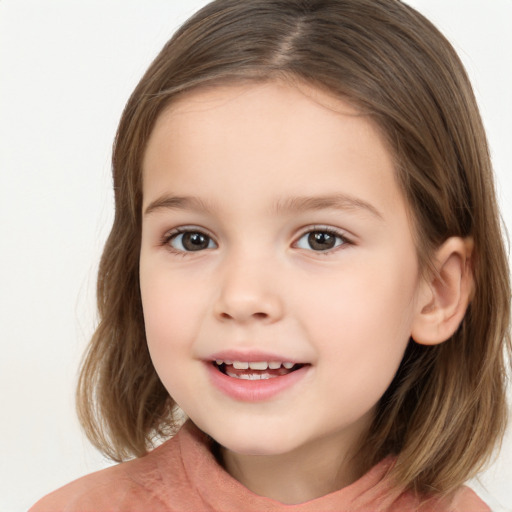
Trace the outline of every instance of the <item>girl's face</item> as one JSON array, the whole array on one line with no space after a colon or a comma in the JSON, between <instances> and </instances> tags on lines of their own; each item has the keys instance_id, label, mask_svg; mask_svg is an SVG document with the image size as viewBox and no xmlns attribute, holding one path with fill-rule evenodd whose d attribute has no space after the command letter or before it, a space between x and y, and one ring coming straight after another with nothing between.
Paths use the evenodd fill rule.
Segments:
<instances>
[{"instance_id":1,"label":"girl's face","mask_svg":"<svg viewBox=\"0 0 512 512\"><path fill-rule=\"evenodd\" d=\"M143 220L140 279L147 339L153 363L165 387L189 417L233 455L279 455L323 445L331 453L349 452L371 421L375 406L393 378L404 353L418 307L418 294L421 281L406 205L395 179L392 158L373 123L349 105L312 87L274 83L228 86L193 92L178 100L158 118L143 161Z\"/></svg>"}]
</instances>

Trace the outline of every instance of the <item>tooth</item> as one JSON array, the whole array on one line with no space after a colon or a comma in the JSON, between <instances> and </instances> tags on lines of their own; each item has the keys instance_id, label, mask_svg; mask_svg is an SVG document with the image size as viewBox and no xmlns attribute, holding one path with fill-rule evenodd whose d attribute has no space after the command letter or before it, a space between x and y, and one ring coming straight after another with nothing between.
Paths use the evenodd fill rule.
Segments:
<instances>
[{"instance_id":1,"label":"tooth","mask_svg":"<svg viewBox=\"0 0 512 512\"><path fill-rule=\"evenodd\" d=\"M245 380L266 380L271 378L270 374L266 373L262 373L260 374L243 374L238 376L240 379Z\"/></svg>"},{"instance_id":2,"label":"tooth","mask_svg":"<svg viewBox=\"0 0 512 512\"><path fill-rule=\"evenodd\" d=\"M291 369L294 365L294 363L288 362L284 362L283 364L284 368L289 369Z\"/></svg>"},{"instance_id":3,"label":"tooth","mask_svg":"<svg viewBox=\"0 0 512 512\"><path fill-rule=\"evenodd\" d=\"M243 380L260 380L261 378L262 377L258 374L243 374L238 377Z\"/></svg>"},{"instance_id":4,"label":"tooth","mask_svg":"<svg viewBox=\"0 0 512 512\"><path fill-rule=\"evenodd\" d=\"M234 361L233 364L234 369L245 370L249 368L249 363L247 362Z\"/></svg>"},{"instance_id":5,"label":"tooth","mask_svg":"<svg viewBox=\"0 0 512 512\"><path fill-rule=\"evenodd\" d=\"M268 373L255 373L235 374L228 371L227 369L226 374L230 377L243 380L266 380L274 378L276 378L276 376Z\"/></svg>"},{"instance_id":6,"label":"tooth","mask_svg":"<svg viewBox=\"0 0 512 512\"><path fill-rule=\"evenodd\" d=\"M232 365L233 363L234 362L230 360L226 360L223 362L227 365Z\"/></svg>"},{"instance_id":7,"label":"tooth","mask_svg":"<svg viewBox=\"0 0 512 512\"><path fill-rule=\"evenodd\" d=\"M223 360L221 360L217 359L216 361L215 359L215 363L219 366L223 364Z\"/></svg>"},{"instance_id":8,"label":"tooth","mask_svg":"<svg viewBox=\"0 0 512 512\"><path fill-rule=\"evenodd\" d=\"M269 362L268 366L270 370L271 369L279 369L281 366L281 362Z\"/></svg>"},{"instance_id":9,"label":"tooth","mask_svg":"<svg viewBox=\"0 0 512 512\"><path fill-rule=\"evenodd\" d=\"M268 363L266 362L250 362L249 364L249 368L253 370L266 370L268 367Z\"/></svg>"}]
</instances>

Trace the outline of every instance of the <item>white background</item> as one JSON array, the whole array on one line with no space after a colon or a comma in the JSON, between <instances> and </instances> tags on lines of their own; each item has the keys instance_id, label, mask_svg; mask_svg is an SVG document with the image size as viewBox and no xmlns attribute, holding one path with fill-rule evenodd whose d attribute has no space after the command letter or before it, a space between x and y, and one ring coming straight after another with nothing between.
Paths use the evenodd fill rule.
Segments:
<instances>
[{"instance_id":1,"label":"white background","mask_svg":"<svg viewBox=\"0 0 512 512\"><path fill-rule=\"evenodd\" d=\"M46 493L79 476L108 465L87 443L75 419L73 398L78 363L95 324L95 276L100 253L113 216L109 158L111 145L123 105L147 66L178 25L203 4L203 0L0 0L0 329L2 354L0 358L0 511L21 512ZM489 136L505 223L512 228L512 137L512 0L408 0L446 33L457 49L471 74ZM512 510L512 441L510 433L496 462L473 486L495 511Z\"/></svg>"}]
</instances>

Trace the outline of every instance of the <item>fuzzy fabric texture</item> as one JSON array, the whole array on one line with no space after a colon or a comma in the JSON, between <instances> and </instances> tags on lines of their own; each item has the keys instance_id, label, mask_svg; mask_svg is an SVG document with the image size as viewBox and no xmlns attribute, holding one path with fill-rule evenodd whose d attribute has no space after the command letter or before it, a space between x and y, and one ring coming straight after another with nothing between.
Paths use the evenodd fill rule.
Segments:
<instances>
[{"instance_id":1,"label":"fuzzy fabric texture","mask_svg":"<svg viewBox=\"0 0 512 512\"><path fill-rule=\"evenodd\" d=\"M217 462L211 451L208 438L188 420L176 436L144 456L85 476L66 485L43 498L31 508L29 512L199 512L203 511L234 512L335 512L406 512L411 511L434 512L491 512L488 508L470 488L462 486L450 499L432 500L422 504L412 493L393 491L386 475L393 463L393 458L386 458L353 484L338 491L298 505L285 505L274 500L256 495L230 476Z\"/></svg>"}]
</instances>

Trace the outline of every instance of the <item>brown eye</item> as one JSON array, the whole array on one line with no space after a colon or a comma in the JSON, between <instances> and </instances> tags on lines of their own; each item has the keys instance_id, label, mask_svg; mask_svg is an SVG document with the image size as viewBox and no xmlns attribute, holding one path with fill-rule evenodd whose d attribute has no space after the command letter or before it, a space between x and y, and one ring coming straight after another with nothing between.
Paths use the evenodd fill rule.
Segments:
<instances>
[{"instance_id":1,"label":"brown eye","mask_svg":"<svg viewBox=\"0 0 512 512\"><path fill-rule=\"evenodd\" d=\"M325 250L332 249L335 245L336 240L335 237L328 233L322 232L313 232L308 235L308 242L310 246L314 250Z\"/></svg>"},{"instance_id":2,"label":"brown eye","mask_svg":"<svg viewBox=\"0 0 512 512\"><path fill-rule=\"evenodd\" d=\"M187 231L185 232L181 232L172 236L168 243L172 247L178 251L186 252L199 251L216 247L216 245L210 237L203 233L195 231Z\"/></svg>"},{"instance_id":3,"label":"brown eye","mask_svg":"<svg viewBox=\"0 0 512 512\"><path fill-rule=\"evenodd\" d=\"M317 252L328 251L348 242L341 234L325 230L316 230L305 233L296 244L298 248L312 250Z\"/></svg>"}]
</instances>

